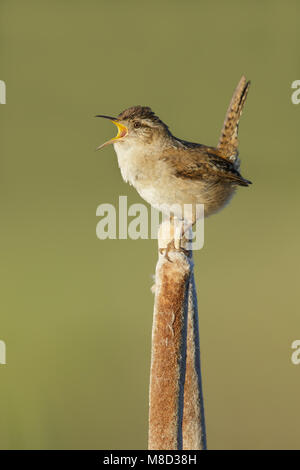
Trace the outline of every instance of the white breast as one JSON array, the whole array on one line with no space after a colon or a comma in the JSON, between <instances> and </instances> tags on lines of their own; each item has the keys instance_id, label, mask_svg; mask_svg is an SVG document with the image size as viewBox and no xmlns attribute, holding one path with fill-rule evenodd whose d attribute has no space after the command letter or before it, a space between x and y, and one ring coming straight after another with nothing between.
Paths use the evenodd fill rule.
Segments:
<instances>
[{"instance_id":1,"label":"white breast","mask_svg":"<svg viewBox=\"0 0 300 470\"><path fill-rule=\"evenodd\" d=\"M125 141L121 143L113 143L114 149L117 155L118 163L122 176L125 182L129 182L132 185L134 185L138 169L134 157L133 146L129 146Z\"/></svg>"}]
</instances>

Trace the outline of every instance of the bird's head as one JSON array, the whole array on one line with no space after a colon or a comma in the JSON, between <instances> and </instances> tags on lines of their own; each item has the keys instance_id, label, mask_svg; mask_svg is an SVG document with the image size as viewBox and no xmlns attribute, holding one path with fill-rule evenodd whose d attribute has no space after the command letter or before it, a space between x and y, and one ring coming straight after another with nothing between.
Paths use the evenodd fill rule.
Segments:
<instances>
[{"instance_id":1,"label":"bird's head","mask_svg":"<svg viewBox=\"0 0 300 470\"><path fill-rule=\"evenodd\" d=\"M118 135L98 147L97 150L102 148L110 144L120 144L127 143L127 145L148 145L165 138L170 135L168 128L154 113L149 107L135 106L125 110L115 118L110 116L102 115L95 116L111 120L118 128Z\"/></svg>"}]
</instances>

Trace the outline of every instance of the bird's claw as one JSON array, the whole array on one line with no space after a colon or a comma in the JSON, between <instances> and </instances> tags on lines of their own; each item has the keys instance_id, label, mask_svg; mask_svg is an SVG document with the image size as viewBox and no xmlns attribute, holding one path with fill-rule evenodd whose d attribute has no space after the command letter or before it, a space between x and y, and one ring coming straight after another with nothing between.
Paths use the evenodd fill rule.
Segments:
<instances>
[{"instance_id":1,"label":"bird's claw","mask_svg":"<svg viewBox=\"0 0 300 470\"><path fill-rule=\"evenodd\" d=\"M167 261L172 262L173 262L169 257L169 252L172 250L179 252L181 252L186 256L190 256L190 250L183 248L179 245L175 244L174 240L171 240L167 245L167 247L165 248L161 248L160 247L159 252L162 256L164 253L164 257Z\"/></svg>"}]
</instances>

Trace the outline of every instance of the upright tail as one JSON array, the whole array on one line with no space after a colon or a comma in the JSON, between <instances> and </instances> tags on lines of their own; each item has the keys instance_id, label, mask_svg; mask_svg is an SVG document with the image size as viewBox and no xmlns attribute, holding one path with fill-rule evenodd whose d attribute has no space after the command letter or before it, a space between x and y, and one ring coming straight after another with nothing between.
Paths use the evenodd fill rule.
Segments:
<instances>
[{"instance_id":1,"label":"upright tail","mask_svg":"<svg viewBox=\"0 0 300 470\"><path fill-rule=\"evenodd\" d=\"M233 162L237 170L239 168L238 147L238 127L244 104L249 90L250 82L246 80L245 76L242 77L234 93L227 111L224 122L219 141L218 148L226 158Z\"/></svg>"}]
</instances>

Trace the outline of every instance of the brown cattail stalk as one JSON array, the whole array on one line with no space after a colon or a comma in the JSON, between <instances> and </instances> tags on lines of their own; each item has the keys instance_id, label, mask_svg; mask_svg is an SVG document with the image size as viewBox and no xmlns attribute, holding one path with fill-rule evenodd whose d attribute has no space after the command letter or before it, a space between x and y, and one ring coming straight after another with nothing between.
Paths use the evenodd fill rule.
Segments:
<instances>
[{"instance_id":1,"label":"brown cattail stalk","mask_svg":"<svg viewBox=\"0 0 300 470\"><path fill-rule=\"evenodd\" d=\"M171 249L168 254L171 262L163 256L160 256L156 269L155 300L152 340L152 353L150 383L149 440L149 449L161 450L204 449L206 445L203 403L200 366L197 303L193 271L193 265L191 251L188 255ZM160 248L164 248L168 241L160 237L159 242Z\"/></svg>"},{"instance_id":2,"label":"brown cattail stalk","mask_svg":"<svg viewBox=\"0 0 300 470\"><path fill-rule=\"evenodd\" d=\"M152 352L150 382L149 436L148 448L156 450L173 450L182 449L182 428L185 370L188 303L188 290L191 267L189 259L182 253L169 253L172 263L161 255L157 264L156 273L155 301L152 337Z\"/></svg>"}]
</instances>

